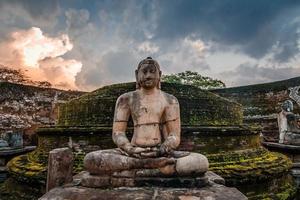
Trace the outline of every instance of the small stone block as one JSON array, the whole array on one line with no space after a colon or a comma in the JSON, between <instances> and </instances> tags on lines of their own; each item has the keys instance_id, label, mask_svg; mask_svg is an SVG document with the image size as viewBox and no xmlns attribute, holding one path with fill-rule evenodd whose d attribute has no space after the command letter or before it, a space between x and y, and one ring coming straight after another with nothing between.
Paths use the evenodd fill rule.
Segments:
<instances>
[{"instance_id":1,"label":"small stone block","mask_svg":"<svg viewBox=\"0 0 300 200\"><path fill-rule=\"evenodd\" d=\"M134 178L135 176L136 171L134 170L125 170L120 172L115 172L111 175L114 177L119 177L130 178Z\"/></svg>"},{"instance_id":2,"label":"small stone block","mask_svg":"<svg viewBox=\"0 0 300 200\"><path fill-rule=\"evenodd\" d=\"M80 184L85 187L95 188L99 188L110 187L110 177L108 176L98 176L87 174L85 174L82 178Z\"/></svg>"},{"instance_id":3,"label":"small stone block","mask_svg":"<svg viewBox=\"0 0 300 200\"><path fill-rule=\"evenodd\" d=\"M206 177L207 175L209 182L210 182L218 184L225 185L225 179L211 171L207 171L205 174Z\"/></svg>"},{"instance_id":4,"label":"small stone block","mask_svg":"<svg viewBox=\"0 0 300 200\"><path fill-rule=\"evenodd\" d=\"M58 186L62 186L64 184L72 182L72 180L73 156L72 151L68 148L59 148L53 150L49 152L48 164L48 168L47 181L46 190L48 191L53 188Z\"/></svg>"},{"instance_id":5,"label":"small stone block","mask_svg":"<svg viewBox=\"0 0 300 200\"><path fill-rule=\"evenodd\" d=\"M208 179L205 175L201 177L192 178L188 177L172 177L166 178L160 177L162 178L156 177L136 177L135 180L135 186L140 187L146 187L150 186L161 187L166 187L179 188L183 187L188 188L197 187L197 188L206 186L207 184L208 186Z\"/></svg>"},{"instance_id":6,"label":"small stone block","mask_svg":"<svg viewBox=\"0 0 300 200\"><path fill-rule=\"evenodd\" d=\"M114 187L125 187L123 186L129 187L133 187L137 184L135 184L135 179L131 178L118 178L112 177L111 180L111 186Z\"/></svg>"}]
</instances>

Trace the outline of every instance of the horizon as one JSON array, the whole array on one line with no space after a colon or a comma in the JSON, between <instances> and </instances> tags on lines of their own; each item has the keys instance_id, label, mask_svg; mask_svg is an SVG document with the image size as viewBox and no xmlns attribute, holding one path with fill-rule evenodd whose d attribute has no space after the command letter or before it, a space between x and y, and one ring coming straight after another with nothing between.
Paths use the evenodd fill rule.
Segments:
<instances>
[{"instance_id":1,"label":"horizon","mask_svg":"<svg viewBox=\"0 0 300 200\"><path fill-rule=\"evenodd\" d=\"M292 0L282 1L240 1L236 0L226 1L185 1L181 0L175 1L137 1L133 0L117 1L84 1L80 0L72 1L41 1L27 0L21 1L13 0L0 2L0 64L15 69L21 69L34 81L49 81L55 88L89 91L115 83L135 81L134 71L140 60L150 56L159 62L163 75L183 72L188 70L223 81L228 87L244 86L283 80L300 76L300 2Z\"/></svg>"}]
</instances>

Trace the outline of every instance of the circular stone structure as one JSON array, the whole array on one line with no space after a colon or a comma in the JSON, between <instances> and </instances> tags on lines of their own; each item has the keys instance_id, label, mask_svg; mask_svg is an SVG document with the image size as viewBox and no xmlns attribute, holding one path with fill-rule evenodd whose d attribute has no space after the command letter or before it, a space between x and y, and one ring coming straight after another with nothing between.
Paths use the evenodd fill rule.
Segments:
<instances>
[{"instance_id":1,"label":"circular stone structure","mask_svg":"<svg viewBox=\"0 0 300 200\"><path fill-rule=\"evenodd\" d=\"M206 155L210 163L210 170L225 178L227 186L235 186L250 199L291 199L296 192L296 188L288 172L291 167L291 161L285 156L279 153L270 152L260 145L259 131L242 125L243 114L241 105L207 91L191 86L166 83L162 83L162 90L174 95L179 100L181 113L182 129L180 149L193 152L198 152ZM17 184L32 185L35 190L30 193L28 188L25 193L38 196L44 192L46 177L46 169L49 151L56 148L68 146L72 148L75 156L74 173L77 173L83 169L83 158L86 153L96 150L116 147L113 143L111 136L114 108L117 97L126 92L135 90L135 83L124 83L104 87L61 105L59 109L59 120L57 126L40 128L37 132L38 136L38 148L33 152L26 155L16 157L9 162L8 168L13 178L5 184L6 192L13 194ZM133 129L129 124L128 132L129 138ZM22 199L27 199L25 194Z\"/></svg>"}]
</instances>

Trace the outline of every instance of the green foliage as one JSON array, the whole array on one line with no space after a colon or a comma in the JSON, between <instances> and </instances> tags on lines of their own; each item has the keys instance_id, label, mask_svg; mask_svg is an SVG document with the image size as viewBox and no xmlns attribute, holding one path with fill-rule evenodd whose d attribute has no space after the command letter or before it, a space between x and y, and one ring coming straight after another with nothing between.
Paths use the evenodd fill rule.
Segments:
<instances>
[{"instance_id":1,"label":"green foliage","mask_svg":"<svg viewBox=\"0 0 300 200\"><path fill-rule=\"evenodd\" d=\"M210 77L206 77L201 75L197 72L187 71L179 73L175 74L165 75L162 76L162 80L165 82L172 83L177 83L191 85L195 86L202 89L211 89L224 88L227 86L220 80L214 79Z\"/></svg>"}]
</instances>

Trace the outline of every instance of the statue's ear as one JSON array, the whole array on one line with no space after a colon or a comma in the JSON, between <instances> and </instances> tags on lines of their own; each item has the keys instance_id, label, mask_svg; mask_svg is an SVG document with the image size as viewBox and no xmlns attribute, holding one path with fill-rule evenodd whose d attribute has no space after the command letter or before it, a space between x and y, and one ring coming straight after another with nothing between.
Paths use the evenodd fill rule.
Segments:
<instances>
[{"instance_id":1,"label":"statue's ear","mask_svg":"<svg viewBox=\"0 0 300 200\"><path fill-rule=\"evenodd\" d=\"M139 89L140 87L138 81L138 70L135 70L136 84L136 89Z\"/></svg>"},{"instance_id":2,"label":"statue's ear","mask_svg":"<svg viewBox=\"0 0 300 200\"><path fill-rule=\"evenodd\" d=\"M159 80L157 86L158 89L161 89L161 77L162 73L163 72L159 71Z\"/></svg>"},{"instance_id":3,"label":"statue's ear","mask_svg":"<svg viewBox=\"0 0 300 200\"><path fill-rule=\"evenodd\" d=\"M138 70L135 70L135 73L136 81L138 81Z\"/></svg>"}]
</instances>

